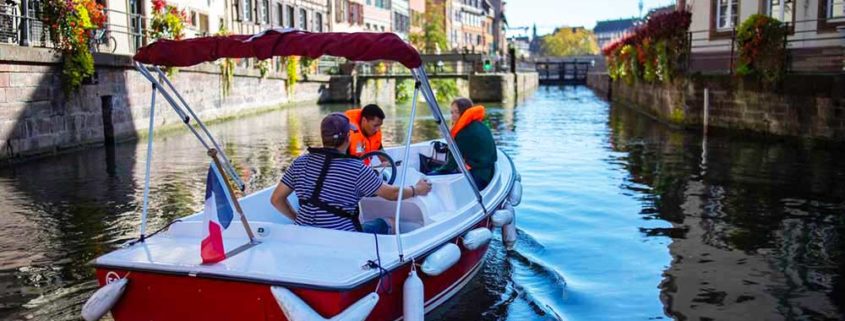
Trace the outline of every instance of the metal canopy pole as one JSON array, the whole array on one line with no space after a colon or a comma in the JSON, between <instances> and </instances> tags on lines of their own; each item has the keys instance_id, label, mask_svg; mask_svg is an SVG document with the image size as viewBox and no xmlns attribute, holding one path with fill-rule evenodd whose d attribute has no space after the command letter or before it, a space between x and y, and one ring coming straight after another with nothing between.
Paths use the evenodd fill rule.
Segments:
<instances>
[{"instance_id":1,"label":"metal canopy pole","mask_svg":"<svg viewBox=\"0 0 845 321\"><path fill-rule=\"evenodd\" d=\"M207 150L212 148L203 136L199 133L195 127L190 125L190 118L181 108L167 90L150 72L142 63L135 62L135 66L145 78L153 84L153 86L160 90L161 94L174 110L179 115L183 122L195 136L205 148ZM224 169L233 179L238 184L239 189L244 190L245 186L237 173L232 166L230 162L226 161Z\"/></svg>"},{"instance_id":2,"label":"metal canopy pole","mask_svg":"<svg viewBox=\"0 0 845 321\"><path fill-rule=\"evenodd\" d=\"M187 110L203 131L214 146L218 154L226 165L225 169L229 172L230 176L234 179L243 192L245 185L239 176L233 174L234 170L231 166L231 163L223 150L213 136L199 117L194 112L188 103L184 99L179 92L166 76L166 75L158 66L154 66L154 68L160 76L176 96L182 104L183 107Z\"/></svg>"},{"instance_id":3,"label":"metal canopy pole","mask_svg":"<svg viewBox=\"0 0 845 321\"><path fill-rule=\"evenodd\" d=\"M464 175L471 187L475 195L485 214L489 214L485 206L479 189L468 170L465 165L464 167L465 162L454 140L451 136L450 130L445 122L444 118L432 89L425 71L423 68L415 68L410 71L422 86L421 90L429 106L441 132L441 134L446 141L449 149L456 162L457 166Z\"/></svg>"},{"instance_id":4,"label":"metal canopy pole","mask_svg":"<svg viewBox=\"0 0 845 321\"><path fill-rule=\"evenodd\" d=\"M416 112L417 102L419 96L420 86L420 81L416 79L415 88L413 96L412 105L409 121L402 164L404 164L399 181L399 191L395 215L394 227L399 255L400 262L404 262L404 257L403 246L401 238L400 223L400 216L405 184L406 184L407 173L409 166L407 166L410 153L410 147L412 139L414 121Z\"/></svg>"},{"instance_id":5,"label":"metal canopy pole","mask_svg":"<svg viewBox=\"0 0 845 321\"><path fill-rule=\"evenodd\" d=\"M156 98L157 88L154 84L152 88L149 122L148 135L148 142L146 158L145 181L143 199L140 235L140 239L142 243L145 238L146 224L148 211L150 183L151 172L152 152L154 128L155 102Z\"/></svg>"}]
</instances>

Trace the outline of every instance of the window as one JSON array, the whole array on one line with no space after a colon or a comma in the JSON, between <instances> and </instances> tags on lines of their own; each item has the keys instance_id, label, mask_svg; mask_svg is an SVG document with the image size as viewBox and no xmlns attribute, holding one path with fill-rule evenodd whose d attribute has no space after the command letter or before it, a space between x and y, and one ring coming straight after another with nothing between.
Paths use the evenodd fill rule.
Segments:
<instances>
[{"instance_id":1,"label":"window","mask_svg":"<svg viewBox=\"0 0 845 321\"><path fill-rule=\"evenodd\" d=\"M347 18L348 6L349 5L348 0L335 0L335 22L342 23L342 22L346 22Z\"/></svg>"},{"instance_id":2,"label":"window","mask_svg":"<svg viewBox=\"0 0 845 321\"><path fill-rule=\"evenodd\" d=\"M198 13L199 19L199 25L198 25L201 35L205 36L209 35L210 30L209 29L209 18L207 14L204 14L200 13L199 15Z\"/></svg>"},{"instance_id":3,"label":"window","mask_svg":"<svg viewBox=\"0 0 845 321\"><path fill-rule=\"evenodd\" d=\"M315 13L314 18L314 31L317 32L323 32L323 17L322 13Z\"/></svg>"},{"instance_id":4,"label":"window","mask_svg":"<svg viewBox=\"0 0 845 321\"><path fill-rule=\"evenodd\" d=\"M276 7L276 18L275 25L278 26L283 26L284 9L283 5L277 2Z\"/></svg>"},{"instance_id":5,"label":"window","mask_svg":"<svg viewBox=\"0 0 845 321\"><path fill-rule=\"evenodd\" d=\"M308 15L306 9L300 9L299 12L299 19L298 28L302 30L308 30L307 27Z\"/></svg>"},{"instance_id":6,"label":"window","mask_svg":"<svg viewBox=\"0 0 845 321\"><path fill-rule=\"evenodd\" d=\"M767 0L768 3L767 8L767 14L770 16L783 22L793 23L794 1L792 0Z\"/></svg>"},{"instance_id":7,"label":"window","mask_svg":"<svg viewBox=\"0 0 845 321\"><path fill-rule=\"evenodd\" d=\"M270 5L269 0L261 0L261 7L259 11L259 22L263 24L269 24L270 20Z\"/></svg>"},{"instance_id":8,"label":"window","mask_svg":"<svg viewBox=\"0 0 845 321\"><path fill-rule=\"evenodd\" d=\"M251 0L243 0L243 11L242 13L244 22L245 21L252 21L252 10L253 10Z\"/></svg>"},{"instance_id":9,"label":"window","mask_svg":"<svg viewBox=\"0 0 845 321\"><path fill-rule=\"evenodd\" d=\"M285 26L289 28L293 28L294 26L294 18L295 12L293 7L288 5L286 8L285 22Z\"/></svg>"},{"instance_id":10,"label":"window","mask_svg":"<svg viewBox=\"0 0 845 321\"><path fill-rule=\"evenodd\" d=\"M827 8L826 13L828 19L834 19L845 18L845 0L827 0Z\"/></svg>"},{"instance_id":11,"label":"window","mask_svg":"<svg viewBox=\"0 0 845 321\"><path fill-rule=\"evenodd\" d=\"M729 29L735 27L737 23L738 1L740 0L716 0L716 29Z\"/></svg>"}]
</instances>

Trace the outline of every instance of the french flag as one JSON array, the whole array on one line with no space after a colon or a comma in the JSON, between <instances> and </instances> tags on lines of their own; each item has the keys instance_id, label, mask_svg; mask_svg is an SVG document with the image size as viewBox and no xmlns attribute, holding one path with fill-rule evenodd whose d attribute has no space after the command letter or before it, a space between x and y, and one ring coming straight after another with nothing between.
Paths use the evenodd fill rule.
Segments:
<instances>
[{"instance_id":1,"label":"french flag","mask_svg":"<svg viewBox=\"0 0 845 321\"><path fill-rule=\"evenodd\" d=\"M201 255L203 264L215 263L224 260L226 256L222 234L230 225L233 219L235 212L232 205L231 196L227 187L226 182L220 172L219 168L212 162L208 170L206 192L205 196L204 225L207 228L205 236L201 243Z\"/></svg>"}]
</instances>

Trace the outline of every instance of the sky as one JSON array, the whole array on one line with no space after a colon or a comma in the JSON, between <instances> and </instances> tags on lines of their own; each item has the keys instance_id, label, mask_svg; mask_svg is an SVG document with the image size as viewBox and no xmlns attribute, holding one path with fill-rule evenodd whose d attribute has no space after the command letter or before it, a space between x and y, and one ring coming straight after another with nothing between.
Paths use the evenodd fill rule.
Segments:
<instances>
[{"instance_id":1,"label":"sky","mask_svg":"<svg viewBox=\"0 0 845 321\"><path fill-rule=\"evenodd\" d=\"M639 12L638 5L639 0L506 0L506 7L505 12L510 28L509 34L520 34L522 30L512 29L516 27L530 27L536 22L539 34L551 33L556 26L582 26L592 29L597 21L637 16ZM643 15L651 8L674 4L676 0L643 0Z\"/></svg>"}]
</instances>

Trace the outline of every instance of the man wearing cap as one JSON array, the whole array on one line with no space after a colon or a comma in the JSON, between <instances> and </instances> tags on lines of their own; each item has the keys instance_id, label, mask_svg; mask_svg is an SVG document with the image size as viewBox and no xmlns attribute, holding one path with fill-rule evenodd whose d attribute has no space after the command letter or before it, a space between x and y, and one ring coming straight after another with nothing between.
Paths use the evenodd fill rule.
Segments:
<instances>
[{"instance_id":1,"label":"man wearing cap","mask_svg":"<svg viewBox=\"0 0 845 321\"><path fill-rule=\"evenodd\" d=\"M399 187L386 184L377 174L360 160L345 154L349 146L350 123L348 117L340 113L333 113L326 116L321 122L321 132L323 148L308 148L309 153L295 159L272 194L271 203L276 209L299 225L320 227L340 230L382 234L387 233L389 226L387 222L380 218L363 223L359 222L358 203L364 197L378 196L394 201L398 199ZM404 187L403 198L427 195L431 189L431 185L426 179L422 179L412 186ZM296 193L300 206L299 211L294 211L287 199L291 193Z\"/></svg>"}]
</instances>

